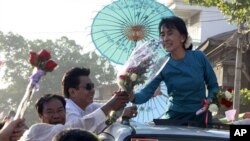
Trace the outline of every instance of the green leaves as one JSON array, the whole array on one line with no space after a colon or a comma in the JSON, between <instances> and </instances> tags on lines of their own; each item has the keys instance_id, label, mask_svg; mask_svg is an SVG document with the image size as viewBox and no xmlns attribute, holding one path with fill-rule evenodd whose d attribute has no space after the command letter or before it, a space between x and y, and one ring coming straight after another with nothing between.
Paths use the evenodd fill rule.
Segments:
<instances>
[{"instance_id":1,"label":"green leaves","mask_svg":"<svg viewBox=\"0 0 250 141\"><path fill-rule=\"evenodd\" d=\"M198 5L207 7L216 6L224 15L228 17L228 21L231 23L234 23L238 25L239 26L242 24L244 24L250 28L250 1L248 0L185 0L183 1L192 5Z\"/></svg>"},{"instance_id":2,"label":"green leaves","mask_svg":"<svg viewBox=\"0 0 250 141\"><path fill-rule=\"evenodd\" d=\"M241 105L245 105L250 104L250 90L246 88L244 88L240 90L240 99Z\"/></svg>"}]
</instances>

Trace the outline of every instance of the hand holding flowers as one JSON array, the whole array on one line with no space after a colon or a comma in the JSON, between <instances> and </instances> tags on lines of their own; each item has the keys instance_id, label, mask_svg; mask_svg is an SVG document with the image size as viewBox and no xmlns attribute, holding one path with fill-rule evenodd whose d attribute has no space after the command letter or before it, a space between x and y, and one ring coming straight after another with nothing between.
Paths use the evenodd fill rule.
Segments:
<instances>
[{"instance_id":1,"label":"hand holding flowers","mask_svg":"<svg viewBox=\"0 0 250 141\"><path fill-rule=\"evenodd\" d=\"M17 112L14 119L21 118L23 118L25 112L32 98L34 91L35 88L38 88L38 82L40 81L41 77L45 75L47 73L45 72L50 72L54 70L57 65L55 61L51 60L51 53L44 49L37 54L36 52L31 51L30 54L29 61L34 68L32 74L30 78L30 82L27 87L26 90L26 91L18 107Z\"/></svg>"},{"instance_id":2,"label":"hand holding flowers","mask_svg":"<svg viewBox=\"0 0 250 141\"><path fill-rule=\"evenodd\" d=\"M168 60L168 53L162 48L161 43L160 41L155 40L151 40L149 41L136 47L133 51L131 55L128 60L123 67L118 73L117 78L117 83L120 89L127 92L128 94L132 94L135 89L140 89L150 82L152 80L157 76ZM110 114L110 118L108 119L106 123L110 125L111 124L116 121L117 118L122 114L123 110L123 108L115 112L114 111Z\"/></svg>"}]
</instances>

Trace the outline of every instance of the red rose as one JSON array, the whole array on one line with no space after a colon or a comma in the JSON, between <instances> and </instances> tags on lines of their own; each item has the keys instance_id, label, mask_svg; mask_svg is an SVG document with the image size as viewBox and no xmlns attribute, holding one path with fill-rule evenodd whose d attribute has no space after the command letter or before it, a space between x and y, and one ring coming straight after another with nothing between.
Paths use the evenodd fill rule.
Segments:
<instances>
[{"instance_id":1,"label":"red rose","mask_svg":"<svg viewBox=\"0 0 250 141\"><path fill-rule=\"evenodd\" d=\"M31 50L29 60L29 62L32 64L30 65L37 66L37 60L38 56L36 52L32 52Z\"/></svg>"},{"instance_id":2,"label":"red rose","mask_svg":"<svg viewBox=\"0 0 250 141\"><path fill-rule=\"evenodd\" d=\"M221 99L221 104L227 107L228 108L230 108L232 105L233 104L232 101L230 101L224 98Z\"/></svg>"},{"instance_id":3,"label":"red rose","mask_svg":"<svg viewBox=\"0 0 250 141\"><path fill-rule=\"evenodd\" d=\"M48 60L44 65L43 70L48 71L50 72L54 70L54 69L57 65L57 63L56 62L52 60Z\"/></svg>"},{"instance_id":4,"label":"red rose","mask_svg":"<svg viewBox=\"0 0 250 141\"><path fill-rule=\"evenodd\" d=\"M233 92L233 89L232 88L228 88L227 91L231 93Z\"/></svg>"},{"instance_id":5,"label":"red rose","mask_svg":"<svg viewBox=\"0 0 250 141\"><path fill-rule=\"evenodd\" d=\"M44 49L42 50L41 50L38 56L41 61L45 61L50 59L51 57L51 56L50 52Z\"/></svg>"}]
</instances>

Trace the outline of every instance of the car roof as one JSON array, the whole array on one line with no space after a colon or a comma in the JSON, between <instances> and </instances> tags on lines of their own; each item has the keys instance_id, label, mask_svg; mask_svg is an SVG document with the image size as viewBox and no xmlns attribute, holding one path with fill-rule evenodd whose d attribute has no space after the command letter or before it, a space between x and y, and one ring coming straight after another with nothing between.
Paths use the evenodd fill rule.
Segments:
<instances>
[{"instance_id":1,"label":"car roof","mask_svg":"<svg viewBox=\"0 0 250 141\"><path fill-rule=\"evenodd\" d=\"M107 136L107 135L111 138L115 141L126 141L124 140L130 141L132 137L133 138L155 138L159 139L166 140L166 138L177 139L178 137L180 141L181 139L189 140L187 139L193 140L197 139L198 140L206 140L204 139L213 140L229 140L230 135L229 134L229 130L222 129L202 128L188 126L184 126L162 125L156 125L153 123L142 124L135 122L130 122L130 125L125 125L120 123L116 123L112 125L103 132L100 136Z\"/></svg>"}]
</instances>

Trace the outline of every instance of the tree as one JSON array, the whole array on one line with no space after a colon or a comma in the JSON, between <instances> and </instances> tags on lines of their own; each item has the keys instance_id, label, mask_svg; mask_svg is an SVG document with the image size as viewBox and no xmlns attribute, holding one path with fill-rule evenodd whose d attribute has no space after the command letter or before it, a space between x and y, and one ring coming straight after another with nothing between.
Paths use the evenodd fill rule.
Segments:
<instances>
[{"instance_id":1,"label":"tree","mask_svg":"<svg viewBox=\"0 0 250 141\"><path fill-rule=\"evenodd\" d=\"M42 94L49 93L61 93L61 80L65 71L69 70L71 68L76 66L81 67L83 66L91 69L91 73L90 77L97 87L100 85L107 85L112 83L115 79L115 72L114 68L105 58L98 56L95 52L91 52L84 54L81 53L83 48L74 42L76 41L70 40L66 37L62 37L54 41L50 40L42 41L44 40L36 40L32 41L24 39L22 36L13 34L13 33L4 34L0 31L0 49L1 53L4 57L4 67L3 67L4 74L1 81L10 85L6 89L0 90L0 97L1 101L0 109L11 110L17 107L22 97L29 82L29 78L32 73L32 67L29 62L29 53L31 50L37 52L44 49L51 51L52 55L52 59L56 61L59 67L52 72L45 75L39 82L40 86L38 91L34 95L34 100ZM33 104L30 105L31 109L34 108Z\"/></svg>"},{"instance_id":2,"label":"tree","mask_svg":"<svg viewBox=\"0 0 250 141\"><path fill-rule=\"evenodd\" d=\"M231 23L236 23L237 25L246 24L244 25L250 27L250 1L248 0L184 0L184 2L186 2L192 5L197 5L209 7L214 6L216 6L222 13L228 17L228 21Z\"/></svg>"},{"instance_id":3,"label":"tree","mask_svg":"<svg viewBox=\"0 0 250 141\"><path fill-rule=\"evenodd\" d=\"M237 45L236 56L235 78L234 85L234 102L233 107L237 110L236 117L236 121L238 118L239 110L240 98L241 78L242 58L242 50L243 46L241 40L247 38L246 36L248 36L249 32L247 28L247 27L250 28L250 1L248 0L184 0L184 2L186 2L192 5L197 5L209 7L212 6L216 6L224 15L228 17L228 21L231 23L236 23L238 27Z\"/></svg>"}]
</instances>

